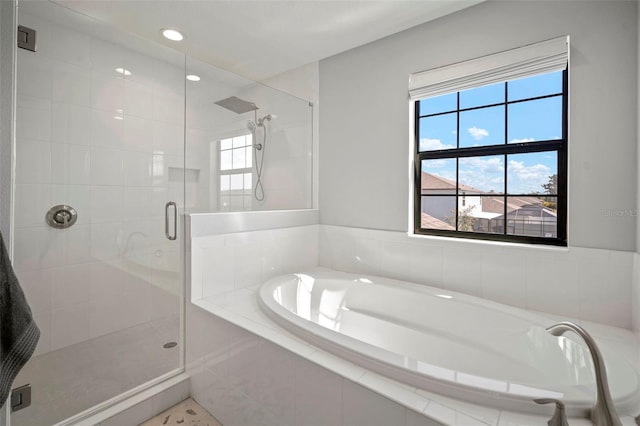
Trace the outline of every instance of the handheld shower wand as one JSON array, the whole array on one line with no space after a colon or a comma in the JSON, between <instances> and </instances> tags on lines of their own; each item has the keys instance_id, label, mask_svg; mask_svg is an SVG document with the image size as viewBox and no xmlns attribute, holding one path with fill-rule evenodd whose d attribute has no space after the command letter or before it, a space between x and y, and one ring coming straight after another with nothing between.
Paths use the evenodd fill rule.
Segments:
<instances>
[{"instance_id":1,"label":"handheld shower wand","mask_svg":"<svg viewBox=\"0 0 640 426\"><path fill-rule=\"evenodd\" d=\"M255 164L256 170L257 180L254 192L254 197L259 201L263 201L265 196L262 181L264 158L265 153L262 148L266 148L267 136L267 128L266 123L272 120L276 116L269 114L260 118L255 117L255 121L251 120L248 121L247 126L251 132L254 140L253 147L255 152L256 160ZM256 143L258 129L262 129L262 143Z\"/></svg>"}]
</instances>

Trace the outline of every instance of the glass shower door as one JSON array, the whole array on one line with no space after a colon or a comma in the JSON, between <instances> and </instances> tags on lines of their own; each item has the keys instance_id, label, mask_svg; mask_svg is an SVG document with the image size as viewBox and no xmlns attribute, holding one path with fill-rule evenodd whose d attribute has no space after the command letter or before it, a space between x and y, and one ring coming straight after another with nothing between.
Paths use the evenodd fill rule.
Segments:
<instances>
[{"instance_id":1,"label":"glass shower door","mask_svg":"<svg viewBox=\"0 0 640 426\"><path fill-rule=\"evenodd\" d=\"M179 215L184 207L184 55L125 34L50 2L23 2L18 11L19 24L38 31L38 51L18 50L15 196L14 265L42 334L34 356L16 379L14 388L29 383L32 387L32 406L11 415L13 426L46 426L85 414L183 369L182 304L184 296L183 268L184 238Z\"/></svg>"}]
</instances>

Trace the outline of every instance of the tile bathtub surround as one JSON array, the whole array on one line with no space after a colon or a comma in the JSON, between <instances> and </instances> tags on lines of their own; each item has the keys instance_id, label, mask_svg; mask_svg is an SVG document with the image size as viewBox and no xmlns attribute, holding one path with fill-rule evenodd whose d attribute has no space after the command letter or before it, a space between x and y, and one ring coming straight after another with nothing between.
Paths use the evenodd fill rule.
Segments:
<instances>
[{"instance_id":1,"label":"tile bathtub surround","mask_svg":"<svg viewBox=\"0 0 640 426\"><path fill-rule=\"evenodd\" d=\"M241 226L230 233L224 233L224 227L216 226L216 222L228 222L231 218L213 215L209 218L200 217L193 231L191 261L192 300L231 290L255 285L281 273L316 266L322 266L347 272L385 276L465 293L524 309L537 311L629 329L633 328L632 302L638 274L634 272L634 253L609 250L574 247L564 248L464 241L440 238L408 237L407 233L325 225L311 225L288 228L259 229L243 232ZM216 233L207 235L204 229Z\"/></svg>"},{"instance_id":2,"label":"tile bathtub surround","mask_svg":"<svg viewBox=\"0 0 640 426\"><path fill-rule=\"evenodd\" d=\"M307 343L271 321L258 305L256 293L258 287L253 286L198 300L187 306L187 372L191 378L191 396L225 425L364 425L430 425L434 424L468 426L521 424L534 426L546 423L548 417L518 414L459 401L403 384L370 371ZM617 345L625 359L634 365L639 366L637 342L629 331L591 323L585 325L599 339L605 339ZM570 424L585 426L591 424L587 419L571 419ZM634 425L633 418L624 417L623 425Z\"/></svg>"},{"instance_id":3,"label":"tile bathtub surround","mask_svg":"<svg viewBox=\"0 0 640 426\"><path fill-rule=\"evenodd\" d=\"M290 228L261 230L249 232L241 232L203 237L193 238L191 249L191 299L195 300L225 293L231 290L245 288L257 285L271 278L285 273L316 266L318 262L318 225L310 225Z\"/></svg>"},{"instance_id":4,"label":"tile bathtub surround","mask_svg":"<svg viewBox=\"0 0 640 426\"><path fill-rule=\"evenodd\" d=\"M460 241L451 239L410 237L404 232L385 231L325 225L319 225L319 265L347 272L379 275L429 285L476 296L525 309L561 315L572 318L591 321L628 329L632 329L632 285L634 273L634 253L628 252L574 247L564 248L532 247L528 246Z\"/></svg>"},{"instance_id":5,"label":"tile bathtub surround","mask_svg":"<svg viewBox=\"0 0 640 426\"><path fill-rule=\"evenodd\" d=\"M416 412L280 347L269 341L190 304L187 314L188 328L194 333L193 340L202 342L199 348L188 347L188 373L191 377L191 396L225 425L310 425L401 425L424 426L441 424L423 416ZM486 425L460 413L461 425ZM415 394L415 398L422 401L426 399ZM190 327L195 322L198 326Z\"/></svg>"},{"instance_id":6,"label":"tile bathtub surround","mask_svg":"<svg viewBox=\"0 0 640 426\"><path fill-rule=\"evenodd\" d=\"M271 321L258 306L256 292L261 282L275 275L319 265L347 271L399 277L425 284L433 284L484 297L493 292L495 300L534 310L537 306L528 301L536 295L527 293L526 276L548 260L558 277L587 280L572 272L591 264L595 283L605 272L618 268L631 274L632 260L623 253L584 249L552 250L533 248L490 247L456 242L409 238L405 233L318 225L305 225L286 228L286 223L267 225L257 216L248 231L238 226L228 233L216 223L232 218L213 214L191 224L191 303L187 307L187 369L192 379L191 396L225 424L359 424L374 424L379 420L387 424L415 424L504 425L522 417L515 414L456 401L393 381L339 358L301 340ZM587 328L614 342L628 361L634 365L638 364L636 344L629 344L629 331L589 322ZM514 276L524 276L524 287L509 288ZM529 415L525 424L541 424L543 419ZM246 216L233 216L235 224L246 224ZM458 272L454 262L446 263L446 257L458 255ZM490 287L485 280L492 275L500 286ZM557 253L569 266L563 265L551 256ZM385 407L384 414L367 416L376 412L376 407ZM561 311L554 319L566 319L568 314ZM588 421L574 420L576 424L587 425ZM286 264L278 263L275 259L286 259ZM497 265L507 265L496 272ZM475 281L465 287L467 279ZM276 217L280 212L268 212ZM296 217L304 212L292 213Z\"/></svg>"}]
</instances>

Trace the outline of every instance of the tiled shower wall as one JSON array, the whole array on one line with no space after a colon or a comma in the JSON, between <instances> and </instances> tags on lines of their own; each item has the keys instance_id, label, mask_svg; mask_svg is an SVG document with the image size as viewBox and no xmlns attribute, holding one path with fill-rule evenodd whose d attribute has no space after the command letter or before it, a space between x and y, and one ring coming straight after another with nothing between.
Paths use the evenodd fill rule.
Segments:
<instances>
[{"instance_id":1,"label":"tiled shower wall","mask_svg":"<svg viewBox=\"0 0 640 426\"><path fill-rule=\"evenodd\" d=\"M181 194L181 181L172 181L170 167L182 168L183 149L184 72L179 67L23 13L19 23L38 30L38 52L19 49L18 64L15 202L15 266L42 334L36 354L42 353L178 312L178 288L158 288L158 282L172 282L177 265L167 261L169 252L177 249L179 243L164 240L164 203ZM57 230L46 226L44 219L47 209L58 204L69 204L78 211L78 222L68 230ZM117 72L117 68L131 70L127 76ZM164 271L152 270L154 262Z\"/></svg>"}]
</instances>

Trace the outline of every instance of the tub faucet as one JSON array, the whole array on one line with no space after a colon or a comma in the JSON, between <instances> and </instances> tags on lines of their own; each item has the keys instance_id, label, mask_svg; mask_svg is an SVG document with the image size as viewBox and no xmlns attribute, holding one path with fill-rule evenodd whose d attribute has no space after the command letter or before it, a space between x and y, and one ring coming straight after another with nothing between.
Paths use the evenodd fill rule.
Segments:
<instances>
[{"instance_id":1,"label":"tub faucet","mask_svg":"<svg viewBox=\"0 0 640 426\"><path fill-rule=\"evenodd\" d=\"M590 415L592 423L597 426L622 426L622 422L616 413L615 408L610 393L604 361L600 352L595 342L585 329L578 325L571 322L561 322L545 329L554 336L561 336L567 331L572 331L577 334L583 339L587 346L593 361L596 379L597 391L596 402L592 410Z\"/></svg>"},{"instance_id":2,"label":"tub faucet","mask_svg":"<svg viewBox=\"0 0 640 426\"><path fill-rule=\"evenodd\" d=\"M541 404L546 404L555 403L556 407L553 417L547 422L547 426L569 426L566 416L564 403L562 401L550 398L542 398L540 399L535 399L534 402Z\"/></svg>"}]
</instances>

